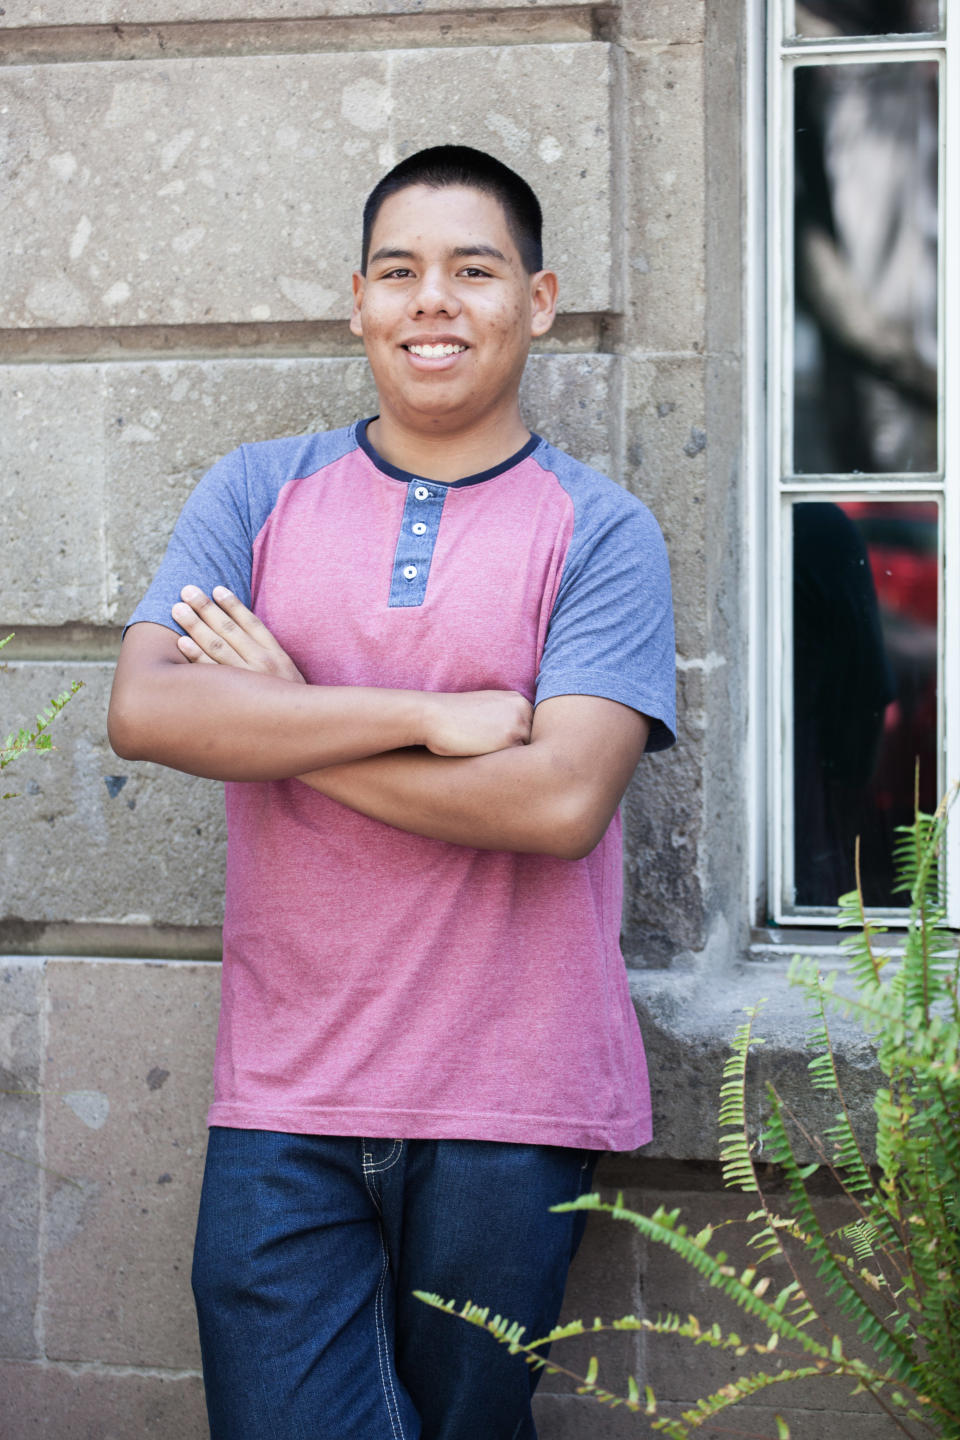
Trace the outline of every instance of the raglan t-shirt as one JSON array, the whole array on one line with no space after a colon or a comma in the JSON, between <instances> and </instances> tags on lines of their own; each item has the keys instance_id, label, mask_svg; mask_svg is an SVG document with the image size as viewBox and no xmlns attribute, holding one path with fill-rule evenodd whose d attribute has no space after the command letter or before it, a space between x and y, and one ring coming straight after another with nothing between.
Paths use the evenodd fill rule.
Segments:
<instances>
[{"instance_id":1,"label":"raglan t-shirt","mask_svg":"<svg viewBox=\"0 0 960 1440\"><path fill-rule=\"evenodd\" d=\"M619 945L623 865L619 815L591 854L580 860L482 850L421 837L351 811L294 779L226 784L228 842L221 1007L211 1125L369 1137L484 1139L618 1150L633 1148L650 1138L650 1102L643 1050ZM342 430L243 446L212 467L185 505L158 574L132 618L177 628L169 613L184 584L228 586L266 623L309 683L452 691L513 688L538 704L559 694L607 697L652 717L648 751L673 743L675 723L674 641L667 558L657 522L637 498L536 436L504 464L447 485L400 470L376 455L363 422Z\"/></svg>"}]
</instances>

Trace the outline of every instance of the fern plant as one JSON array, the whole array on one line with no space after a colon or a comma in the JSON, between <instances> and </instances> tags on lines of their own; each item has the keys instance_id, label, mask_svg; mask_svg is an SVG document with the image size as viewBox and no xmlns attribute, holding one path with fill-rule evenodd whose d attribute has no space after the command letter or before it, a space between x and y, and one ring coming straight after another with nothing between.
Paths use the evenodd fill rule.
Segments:
<instances>
[{"instance_id":1,"label":"fern plant","mask_svg":"<svg viewBox=\"0 0 960 1440\"><path fill-rule=\"evenodd\" d=\"M856 1394L867 1392L895 1429L907 1436L960 1440L960 1028L956 937L947 929L941 863L948 807L944 801L933 816L917 812L914 824L900 829L897 850L898 888L909 896L909 917L901 952L881 951L876 942L883 929L866 916L857 868L858 888L839 902L846 970L822 974L814 960L795 957L788 977L804 996L812 1018L809 1070L813 1086L831 1098L837 1114L821 1138L799 1120L773 1085L767 1085L768 1117L755 1138L747 1122L746 1083L759 1005L752 1007L735 1035L720 1094L721 1163L725 1184L757 1197L749 1220L754 1261L740 1271L714 1243L720 1225L689 1233L678 1211L661 1208L649 1216L591 1194L556 1209L604 1212L635 1226L647 1239L668 1247L742 1310L756 1338L748 1340L718 1324L672 1315L567 1324L530 1341L518 1326L473 1304L462 1305L419 1291L421 1299L486 1330L537 1369L573 1376L579 1393L644 1414L652 1430L683 1440L741 1400L792 1381L820 1376L846 1378ZM597 1358L579 1375L544 1354L546 1346L570 1337L625 1329L678 1337L741 1357L744 1373L676 1418L659 1415L656 1396L630 1375L622 1394L600 1384ZM843 1093L830 1021L838 1015L858 1023L872 1043L882 1080L874 1099L875 1134L858 1136ZM824 1166L846 1198L851 1219L837 1230L826 1228L809 1181ZM784 1189L773 1203L762 1187L755 1155L777 1165ZM857 1354L852 1354L838 1331L841 1317L858 1332ZM779 1370L749 1364L753 1356L775 1358ZM791 1435L786 1419L776 1416L777 1440Z\"/></svg>"},{"instance_id":2,"label":"fern plant","mask_svg":"<svg viewBox=\"0 0 960 1440\"><path fill-rule=\"evenodd\" d=\"M52 698L47 706L37 716L34 726L30 729L23 727L7 736L0 746L0 772L24 754L30 751L41 753L48 752L54 748L47 730L53 721L82 686L83 682L75 680L68 691ZM0 640L0 651L4 648L14 636L10 634ZM0 795L0 799L16 798L16 792L8 792Z\"/></svg>"}]
</instances>

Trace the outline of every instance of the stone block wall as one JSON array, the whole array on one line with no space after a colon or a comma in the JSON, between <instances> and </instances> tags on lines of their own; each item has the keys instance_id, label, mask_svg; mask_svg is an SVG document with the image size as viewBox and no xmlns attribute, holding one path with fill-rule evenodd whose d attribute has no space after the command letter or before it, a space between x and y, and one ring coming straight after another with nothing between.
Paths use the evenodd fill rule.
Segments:
<instances>
[{"instance_id":1,"label":"stone block wall","mask_svg":"<svg viewBox=\"0 0 960 1440\"><path fill-rule=\"evenodd\" d=\"M363 196L384 169L422 145L457 140L493 151L528 177L545 203L547 256L561 278L560 317L529 363L523 399L529 424L637 492L658 514L672 555L677 605L682 745L643 763L628 797L624 948L653 1057L659 1137L648 1156L606 1160L598 1181L646 1207L670 1196L713 1218L731 1207L715 1176L714 1094L724 1044L756 983L742 966L750 923L745 886L746 654L740 535L748 498L741 473L744 5L713 0L562 0L5 0L0 16L4 204L0 209L0 635L16 631L0 681L0 725L9 730L77 678L84 686L57 724L55 755L25 759L4 774L20 797L2 802L0 891L0 1431L7 1440L102 1440L102 1436L194 1440L206 1434L188 1275L217 1007L224 834L219 786L115 758L105 740L105 707L122 624L153 572L181 502L207 466L237 443L338 425L372 410L373 393L360 348L345 326ZM712 1310L689 1275L621 1225L592 1224L570 1283L568 1314ZM542 1440L597 1440L650 1433L643 1419L596 1407L551 1378L537 1401ZM702 1392L700 1354L628 1338L608 1348L610 1384L632 1369L675 1405ZM881 1434L853 1400L810 1393L797 1399L804 1437L834 1433L828 1403L857 1440ZM771 1066L796 1066L796 1018L782 1005Z\"/></svg>"}]
</instances>

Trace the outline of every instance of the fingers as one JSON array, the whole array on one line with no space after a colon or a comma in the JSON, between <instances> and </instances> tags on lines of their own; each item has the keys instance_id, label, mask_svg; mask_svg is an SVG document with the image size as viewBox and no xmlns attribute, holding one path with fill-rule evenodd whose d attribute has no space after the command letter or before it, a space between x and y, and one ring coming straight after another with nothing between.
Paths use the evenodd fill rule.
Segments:
<instances>
[{"instance_id":1,"label":"fingers","mask_svg":"<svg viewBox=\"0 0 960 1440\"><path fill-rule=\"evenodd\" d=\"M263 623L233 592L222 586L214 587L212 599L196 586L188 585L181 592L181 601L172 607L171 615L186 632L195 649L180 643L181 652L194 663L200 663L202 658L210 662L248 669L302 683L303 679L293 662Z\"/></svg>"},{"instance_id":2,"label":"fingers","mask_svg":"<svg viewBox=\"0 0 960 1440\"><path fill-rule=\"evenodd\" d=\"M215 586L212 592L213 599L220 610L226 613L243 634L251 639L259 646L268 650L280 651L281 649L271 633L259 618L232 592L224 586Z\"/></svg>"},{"instance_id":3,"label":"fingers","mask_svg":"<svg viewBox=\"0 0 960 1440\"><path fill-rule=\"evenodd\" d=\"M255 662L257 668L285 679L303 683L303 677L293 662L265 624L235 595L225 587L218 586L213 588L213 597L216 603L231 619L246 642L255 647ZM233 630L228 630L228 637L232 645L237 648ZM248 645L246 652L249 660L251 652Z\"/></svg>"},{"instance_id":4,"label":"fingers","mask_svg":"<svg viewBox=\"0 0 960 1440\"><path fill-rule=\"evenodd\" d=\"M179 636L176 641L181 654L192 663L211 665L216 665L215 661L205 655L198 645L188 636Z\"/></svg>"},{"instance_id":5,"label":"fingers","mask_svg":"<svg viewBox=\"0 0 960 1440\"><path fill-rule=\"evenodd\" d=\"M202 654L215 663L242 666L248 661L245 652L245 636L233 620L215 602L194 586L186 586L181 592L182 600L173 606L171 612L173 618L187 633Z\"/></svg>"}]
</instances>

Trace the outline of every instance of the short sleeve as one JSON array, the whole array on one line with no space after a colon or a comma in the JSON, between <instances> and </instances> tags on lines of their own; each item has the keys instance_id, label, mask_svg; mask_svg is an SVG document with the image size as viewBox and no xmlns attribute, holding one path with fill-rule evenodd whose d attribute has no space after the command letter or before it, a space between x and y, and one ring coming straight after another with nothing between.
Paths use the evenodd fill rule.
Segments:
<instances>
[{"instance_id":1,"label":"short sleeve","mask_svg":"<svg viewBox=\"0 0 960 1440\"><path fill-rule=\"evenodd\" d=\"M547 633L536 689L536 703L558 695L583 694L612 699L646 714L653 720L647 751L667 749L676 739L675 645L669 563L663 538L655 518L640 501L595 472L567 475L557 475L574 504L574 527Z\"/></svg>"},{"instance_id":2,"label":"short sleeve","mask_svg":"<svg viewBox=\"0 0 960 1440\"><path fill-rule=\"evenodd\" d=\"M171 617L171 607L179 600L182 586L193 583L209 593L216 584L226 586L246 604L250 605L253 539L244 454L242 447L222 458L205 474L184 505L157 574L127 625L149 620L185 634Z\"/></svg>"}]
</instances>

